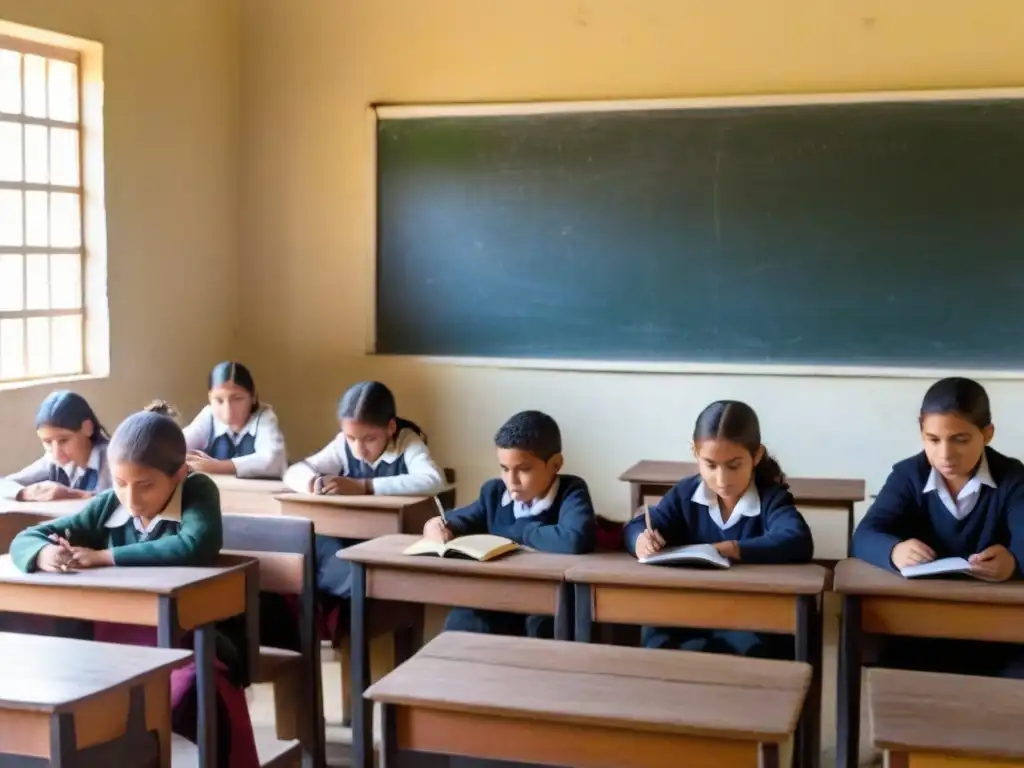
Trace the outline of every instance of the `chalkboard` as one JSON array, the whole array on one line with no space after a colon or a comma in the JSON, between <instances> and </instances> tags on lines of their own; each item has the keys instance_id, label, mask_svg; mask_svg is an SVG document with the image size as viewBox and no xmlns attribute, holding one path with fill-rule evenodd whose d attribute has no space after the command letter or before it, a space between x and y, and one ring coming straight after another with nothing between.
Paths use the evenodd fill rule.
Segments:
<instances>
[{"instance_id":1,"label":"chalkboard","mask_svg":"<svg viewBox=\"0 0 1024 768\"><path fill-rule=\"evenodd\" d=\"M378 124L378 222L376 352L389 354L652 361L1020 368L1024 359L1024 101L989 101L884 103L383 119Z\"/></svg>"}]
</instances>

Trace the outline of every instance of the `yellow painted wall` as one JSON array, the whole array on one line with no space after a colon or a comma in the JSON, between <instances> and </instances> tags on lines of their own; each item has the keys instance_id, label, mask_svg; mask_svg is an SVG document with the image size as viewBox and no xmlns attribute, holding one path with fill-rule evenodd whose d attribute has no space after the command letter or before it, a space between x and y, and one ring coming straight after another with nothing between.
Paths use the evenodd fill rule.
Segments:
<instances>
[{"instance_id":1,"label":"yellow painted wall","mask_svg":"<svg viewBox=\"0 0 1024 768\"><path fill-rule=\"evenodd\" d=\"M204 379L207 369L230 349L237 323L237 289L238 229L240 29L237 0L0 0L0 19L98 41L104 45L106 187L112 377L75 385L112 429L120 418L157 396L173 400L189 411L205 400ZM0 391L0 469L12 469L40 452L31 424L36 407L50 386Z\"/></svg>"},{"instance_id":2,"label":"yellow painted wall","mask_svg":"<svg viewBox=\"0 0 1024 768\"><path fill-rule=\"evenodd\" d=\"M426 424L439 457L460 471L462 499L495 470L489 440L500 421L518 408L548 409L564 427L569 470L585 473L604 512L623 513L627 496L614 477L639 456L684 456L693 419L701 407L716 397L747 398L761 413L766 441L789 472L802 475L861 476L878 485L892 462L918 449L915 411L927 382L921 380L739 377L545 372L461 368L363 357L372 309L372 151L365 113L370 103L612 98L1024 85L1024 2L1015 0L498 0L246 0L243 12L242 114L243 172L241 251L246 271L241 347L276 394L295 450L307 450L330 435L333 400L353 379L378 375L397 389L402 411ZM1021 385L1013 382L991 385L1000 431L996 447L1024 454L1024 426L1018 417Z\"/></svg>"}]
</instances>

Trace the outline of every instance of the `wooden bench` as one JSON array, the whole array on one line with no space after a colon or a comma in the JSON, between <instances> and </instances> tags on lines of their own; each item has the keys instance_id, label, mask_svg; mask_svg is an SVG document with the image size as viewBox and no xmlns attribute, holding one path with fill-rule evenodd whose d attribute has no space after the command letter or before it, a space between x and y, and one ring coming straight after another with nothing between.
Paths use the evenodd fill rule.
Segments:
<instances>
[{"instance_id":1,"label":"wooden bench","mask_svg":"<svg viewBox=\"0 0 1024 768\"><path fill-rule=\"evenodd\" d=\"M409 661L374 684L365 695L382 705L382 765L396 765L400 752L409 751L578 768L724 768L778 768L780 748L791 738L810 678L809 666L797 662L757 660L671 651L646 650L450 632L437 636Z\"/></svg>"}]
</instances>

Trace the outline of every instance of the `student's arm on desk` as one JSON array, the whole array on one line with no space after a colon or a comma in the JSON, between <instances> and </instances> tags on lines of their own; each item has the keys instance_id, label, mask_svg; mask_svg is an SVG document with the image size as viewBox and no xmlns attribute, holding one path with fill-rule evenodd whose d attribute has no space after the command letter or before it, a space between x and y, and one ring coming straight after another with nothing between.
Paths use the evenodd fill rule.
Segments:
<instances>
[{"instance_id":1,"label":"student's arm on desk","mask_svg":"<svg viewBox=\"0 0 1024 768\"><path fill-rule=\"evenodd\" d=\"M255 440L254 453L232 459L237 478L280 478L286 470L286 444L277 417L273 410L265 407L260 415Z\"/></svg>"},{"instance_id":2,"label":"student's arm on desk","mask_svg":"<svg viewBox=\"0 0 1024 768\"><path fill-rule=\"evenodd\" d=\"M539 551L557 554L587 554L593 552L596 546L596 516L586 483L580 482L569 489L562 500L559 511L558 523L552 524L544 524L529 518L518 520L514 528L514 537L524 545Z\"/></svg>"},{"instance_id":3,"label":"student's arm on desk","mask_svg":"<svg viewBox=\"0 0 1024 768\"><path fill-rule=\"evenodd\" d=\"M205 451L213 431L213 417L211 408L208 404L197 415L182 431L186 438L186 451Z\"/></svg>"},{"instance_id":4,"label":"student's arm on desk","mask_svg":"<svg viewBox=\"0 0 1024 768\"><path fill-rule=\"evenodd\" d=\"M914 536L909 529L910 515L919 514L916 492L910 474L892 471L868 511L855 530L850 547L850 555L884 569L899 572L892 562L892 551L901 541Z\"/></svg>"},{"instance_id":5,"label":"student's arm on desk","mask_svg":"<svg viewBox=\"0 0 1024 768\"><path fill-rule=\"evenodd\" d=\"M737 544L739 548L741 562L755 564L793 564L810 562L813 556L813 538L809 526L796 508L794 499L788 490L779 489L766 499L761 513L764 519L765 533L760 536L739 540Z\"/></svg>"},{"instance_id":6,"label":"student's arm on desk","mask_svg":"<svg viewBox=\"0 0 1024 768\"><path fill-rule=\"evenodd\" d=\"M11 542L9 554L15 566L25 573L35 572L37 557L42 549L53 543L49 537L53 535L67 538L72 546L93 549L104 549L106 545L106 533L103 523L118 504L116 497L111 490L98 495L76 514L56 519L21 531Z\"/></svg>"},{"instance_id":7,"label":"student's arm on desk","mask_svg":"<svg viewBox=\"0 0 1024 768\"><path fill-rule=\"evenodd\" d=\"M0 479L0 499L16 500L23 489L27 486L47 481L49 477L50 463L45 455L17 472Z\"/></svg>"},{"instance_id":8,"label":"student's arm on desk","mask_svg":"<svg viewBox=\"0 0 1024 768\"><path fill-rule=\"evenodd\" d=\"M679 490L678 483L658 503L655 507L649 510L653 528L660 533L667 547L680 546L691 543L689 529L686 523L686 514L690 506L689 495L684 499ZM636 556L636 540L646 529L645 515L640 514L627 523L623 533L626 550L632 555Z\"/></svg>"},{"instance_id":9,"label":"student's arm on desk","mask_svg":"<svg viewBox=\"0 0 1024 768\"><path fill-rule=\"evenodd\" d=\"M301 493L311 493L310 483L318 476L343 476L347 468L341 443L345 439L339 435L317 453L289 467L283 477L283 482L296 492Z\"/></svg>"},{"instance_id":10,"label":"student's arm on desk","mask_svg":"<svg viewBox=\"0 0 1024 768\"><path fill-rule=\"evenodd\" d=\"M446 513L447 526L453 536L459 536L479 534L485 534L489 532L487 507L485 501L494 495L496 483L503 485L500 480L490 480L483 485L477 499L467 506Z\"/></svg>"}]
</instances>

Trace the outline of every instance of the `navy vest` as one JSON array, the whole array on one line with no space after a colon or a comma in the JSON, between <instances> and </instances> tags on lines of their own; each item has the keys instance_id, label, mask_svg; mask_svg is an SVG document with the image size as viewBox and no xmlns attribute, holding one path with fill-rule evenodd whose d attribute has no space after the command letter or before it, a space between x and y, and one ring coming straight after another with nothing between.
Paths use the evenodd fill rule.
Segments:
<instances>
[{"instance_id":1,"label":"navy vest","mask_svg":"<svg viewBox=\"0 0 1024 768\"><path fill-rule=\"evenodd\" d=\"M380 477L392 477L409 474L404 457L400 455L394 462L390 463L382 461L375 467L366 462L354 457L346 440L345 443L346 465L347 469L346 476L357 479L370 479ZM402 430L409 429L415 432L426 442L426 437L422 430L413 422L400 418L396 418L397 429L395 439L399 436Z\"/></svg>"},{"instance_id":2,"label":"navy vest","mask_svg":"<svg viewBox=\"0 0 1024 768\"><path fill-rule=\"evenodd\" d=\"M73 484L68 475L63 468L55 464L50 464L48 480L77 490L94 491L98 485L99 475L98 471L91 468L87 468L78 477Z\"/></svg>"},{"instance_id":3,"label":"navy vest","mask_svg":"<svg viewBox=\"0 0 1024 768\"><path fill-rule=\"evenodd\" d=\"M214 437L214 427L211 423L211 432L205 452L210 457L217 460L229 460L239 457L249 456L255 453L255 436L247 432L236 445L230 434L227 433ZM259 421L257 416L256 430L258 430Z\"/></svg>"}]
</instances>

